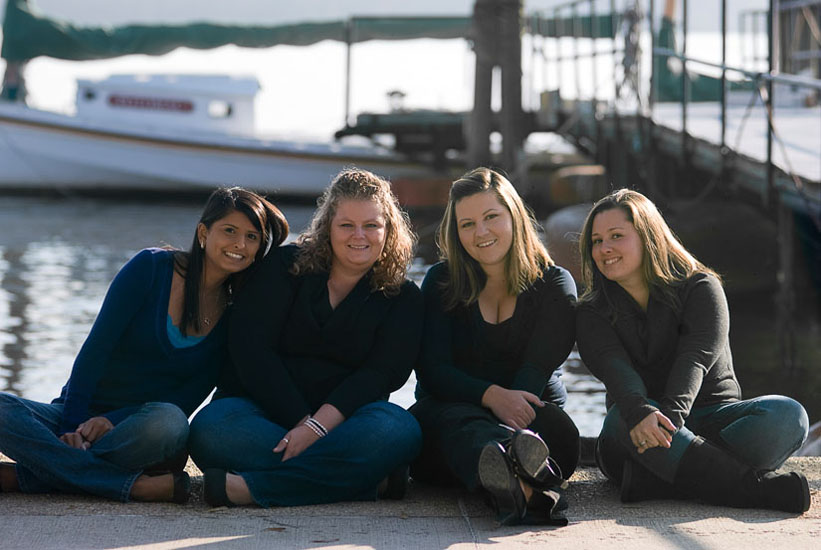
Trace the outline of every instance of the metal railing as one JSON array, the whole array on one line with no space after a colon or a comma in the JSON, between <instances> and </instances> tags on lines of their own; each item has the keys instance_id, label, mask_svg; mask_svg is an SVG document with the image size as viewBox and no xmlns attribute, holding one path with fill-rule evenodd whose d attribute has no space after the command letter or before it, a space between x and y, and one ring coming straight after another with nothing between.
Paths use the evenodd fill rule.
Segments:
<instances>
[{"instance_id":1,"label":"metal railing","mask_svg":"<svg viewBox=\"0 0 821 550\"><path fill-rule=\"evenodd\" d=\"M566 89L565 66L569 61L575 101L572 127L578 128L582 117L578 111L584 99L589 100L595 113L602 102L601 89L604 81L598 73L598 58L609 55L612 63L613 89L610 113L618 126L626 98L635 102L635 114L653 120L655 104L658 100L659 62L674 59L681 63L680 92L676 102L681 104L681 141L682 157L687 159L693 138L688 123L692 88L688 69L694 67L711 68L720 72L720 93L716 100L720 105L720 143L723 164L727 162L731 152L727 144L728 113L727 104L728 73L741 78L751 94L751 106L755 97L761 99L767 114L767 135L766 158L768 202L777 201L776 174L773 152L777 137L774 112L775 96L774 83L816 91L821 97L821 80L805 76L778 73L776 46L779 2L771 0L768 12L747 10L738 17L741 25L754 31L768 31L768 51L764 59L768 60L768 70L764 71L729 65L727 61L727 0L720 1L721 49L721 62L708 61L688 55L688 0L681 1L681 45L676 50L657 44L659 30L656 26L655 2L624 2L617 7L615 0L574 0L555 7L549 11L555 21L572 21L571 30L556 27L558 36L543 35L548 42L553 37L553 56L547 52L548 45L543 43L541 54L545 64L555 66L555 85L561 96ZM576 31L585 17L593 18L603 12L620 15L610 19L622 29L609 35L610 48L601 49L599 37L581 36ZM784 170L790 174L796 191L807 201L814 203L808 209L818 225L821 198L804 194L801 177L796 176L788 162ZM592 66L592 92L587 98L583 97L581 80L582 66L589 59ZM781 11L803 9L814 6L821 10L821 0L780 2ZM641 73L648 64L641 51L642 37L646 43L648 31L650 44L650 78L643 78ZM649 124L649 141L653 140L654 124ZM752 59L743 61L752 63L761 56L754 50ZM569 34L573 48L567 53L566 43ZM586 53L582 53L582 41L590 43ZM761 41L753 36L752 40L755 44Z\"/></svg>"}]
</instances>

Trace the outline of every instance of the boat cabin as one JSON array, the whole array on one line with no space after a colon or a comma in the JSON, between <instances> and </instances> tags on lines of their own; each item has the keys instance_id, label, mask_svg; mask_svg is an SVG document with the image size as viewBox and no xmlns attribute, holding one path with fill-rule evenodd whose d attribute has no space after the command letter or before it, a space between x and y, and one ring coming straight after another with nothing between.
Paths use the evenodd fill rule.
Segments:
<instances>
[{"instance_id":1,"label":"boat cabin","mask_svg":"<svg viewBox=\"0 0 821 550\"><path fill-rule=\"evenodd\" d=\"M223 75L114 75L102 80L77 80L77 117L103 123L126 124L144 127L163 127L193 129L233 134L250 135L254 133L254 99L260 87L256 77L235 77Z\"/></svg>"}]
</instances>

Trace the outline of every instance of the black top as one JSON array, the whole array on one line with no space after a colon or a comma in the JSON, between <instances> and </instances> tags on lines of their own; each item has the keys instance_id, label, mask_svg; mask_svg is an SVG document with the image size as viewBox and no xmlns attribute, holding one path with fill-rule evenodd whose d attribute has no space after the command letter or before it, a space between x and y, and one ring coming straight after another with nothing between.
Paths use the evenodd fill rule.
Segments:
<instances>
[{"instance_id":1,"label":"black top","mask_svg":"<svg viewBox=\"0 0 821 550\"><path fill-rule=\"evenodd\" d=\"M365 404L385 398L405 383L418 356L423 318L423 303L420 291L412 281L405 281L398 295L390 297L370 290L370 274L366 274L335 309L331 308L327 289L328 273L319 273L295 277L288 272L298 247L291 245L274 250L265 258L234 304L229 325L229 349L234 369L221 386L220 395L246 395L251 397L273 421L285 427L292 427L306 415L314 413L324 402L333 405L347 418Z\"/></svg>"},{"instance_id":2,"label":"black top","mask_svg":"<svg viewBox=\"0 0 821 550\"><path fill-rule=\"evenodd\" d=\"M703 406L741 399L741 391L733 369L729 340L729 313L723 288L714 276L701 273L691 277L677 289L680 312L651 294L646 313L629 294L616 283L606 281L603 302L609 298L617 316L612 323L606 303L587 303L580 305L577 317L577 335L580 354L589 370L605 384L608 394L608 405L617 404L626 423L631 429L650 413L658 409L647 402L650 398L660 403L662 413L680 428L694 405Z\"/></svg>"},{"instance_id":3,"label":"black top","mask_svg":"<svg viewBox=\"0 0 821 550\"><path fill-rule=\"evenodd\" d=\"M423 282L422 291L425 298L425 326L422 352L418 372L417 396L431 395L443 401L460 401L481 405L482 396L490 385L496 384L509 389L526 390L540 397L549 378L567 357L575 341L574 305L576 297L574 280L567 271L557 265L547 268L542 278L517 297L513 316L499 324L491 324L484 321L477 301L467 306L461 305L446 313L443 307L443 285L449 280L447 263L441 262L430 268Z\"/></svg>"}]
</instances>

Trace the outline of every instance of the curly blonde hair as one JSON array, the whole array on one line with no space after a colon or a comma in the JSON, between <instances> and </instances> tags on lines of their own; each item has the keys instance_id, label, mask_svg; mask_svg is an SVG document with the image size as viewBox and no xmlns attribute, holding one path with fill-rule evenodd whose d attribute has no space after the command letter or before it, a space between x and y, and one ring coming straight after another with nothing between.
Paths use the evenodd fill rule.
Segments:
<instances>
[{"instance_id":1,"label":"curly blonde hair","mask_svg":"<svg viewBox=\"0 0 821 550\"><path fill-rule=\"evenodd\" d=\"M381 208L386 224L385 244L381 255L372 268L371 287L373 291L381 291L388 295L395 295L404 281L415 251L416 237L412 230L408 216L400 207L388 181L368 171L355 168L346 168L337 174L318 201L318 205L308 230L298 238L299 253L291 270L295 275L330 271L333 255L330 238L330 227L340 202L344 200L368 200L376 202Z\"/></svg>"}]
</instances>

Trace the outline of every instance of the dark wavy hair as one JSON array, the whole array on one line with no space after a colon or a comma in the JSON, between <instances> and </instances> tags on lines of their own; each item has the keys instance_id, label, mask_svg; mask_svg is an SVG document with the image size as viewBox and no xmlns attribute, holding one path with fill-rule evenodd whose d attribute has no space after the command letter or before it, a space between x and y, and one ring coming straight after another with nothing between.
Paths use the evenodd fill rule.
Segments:
<instances>
[{"instance_id":1,"label":"dark wavy hair","mask_svg":"<svg viewBox=\"0 0 821 550\"><path fill-rule=\"evenodd\" d=\"M198 223L210 229L214 223L235 211L244 214L261 236L260 245L251 267L228 277L224 284L229 295L240 286L251 270L271 247L280 245L288 235L289 227L287 220L280 210L265 198L251 191L238 187L226 187L215 190L208 199ZM186 335L189 330L200 332L199 295L204 272L204 250L200 247L198 233L195 228L193 243L188 252L178 251L175 255L175 271L184 278L184 286L182 316L180 327L182 334Z\"/></svg>"},{"instance_id":2,"label":"dark wavy hair","mask_svg":"<svg viewBox=\"0 0 821 550\"><path fill-rule=\"evenodd\" d=\"M291 271L296 275L330 271L333 254L330 239L330 228L339 203L344 200L372 200L380 206L386 221L385 244L381 255L372 268L371 291L381 291L388 295L395 295L406 278L408 267L414 256L416 237L411 229L409 217L400 207L388 181L368 171L355 168L346 168L337 174L320 198L309 229L298 238L299 251Z\"/></svg>"},{"instance_id":3,"label":"dark wavy hair","mask_svg":"<svg viewBox=\"0 0 821 550\"><path fill-rule=\"evenodd\" d=\"M464 174L452 184L446 209L438 230L437 241L441 259L448 263L449 278L445 286L443 295L445 309L452 309L458 305L467 305L477 300L486 283L486 276L480 264L470 256L460 243L455 206L460 200L478 193L487 192L493 193L510 214L512 219L512 243L505 260L505 269L508 291L511 295L519 295L543 275L543 270L554 263L539 236L534 215L524 203L512 184L500 173L489 168L479 167Z\"/></svg>"}]
</instances>

